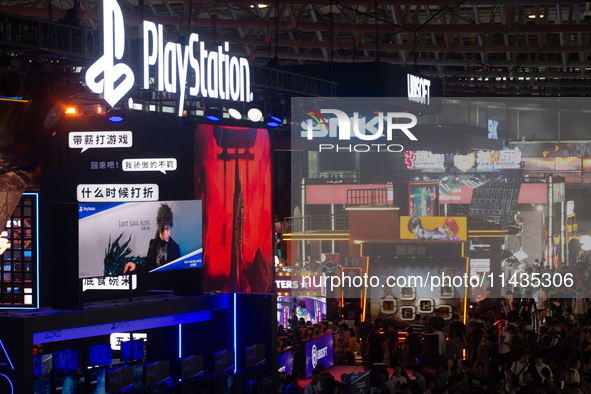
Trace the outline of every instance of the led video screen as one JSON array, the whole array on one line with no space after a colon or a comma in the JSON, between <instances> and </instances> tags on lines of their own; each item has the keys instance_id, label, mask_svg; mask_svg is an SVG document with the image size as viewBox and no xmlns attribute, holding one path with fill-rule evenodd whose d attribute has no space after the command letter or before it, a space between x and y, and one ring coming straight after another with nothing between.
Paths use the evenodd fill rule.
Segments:
<instances>
[{"instance_id":1,"label":"led video screen","mask_svg":"<svg viewBox=\"0 0 591 394\"><path fill-rule=\"evenodd\" d=\"M202 201L193 201L168 201L121 203L99 203L79 204L79 277L84 278L121 275L127 272L142 274L152 272L203 267L202 254Z\"/></svg>"},{"instance_id":2,"label":"led video screen","mask_svg":"<svg viewBox=\"0 0 591 394\"><path fill-rule=\"evenodd\" d=\"M438 240L447 241L463 241L467 240L467 217L415 217L402 216L400 219L400 239L407 239ZM417 250L417 255L420 254Z\"/></svg>"},{"instance_id":3,"label":"led video screen","mask_svg":"<svg viewBox=\"0 0 591 394\"><path fill-rule=\"evenodd\" d=\"M34 357L34 376L38 377L51 374L53 370L53 354L47 354L44 355L40 354L35 354Z\"/></svg>"},{"instance_id":4,"label":"led video screen","mask_svg":"<svg viewBox=\"0 0 591 394\"><path fill-rule=\"evenodd\" d=\"M59 373L69 371L73 371L78 370L79 366L79 358L78 349L68 349L70 350L56 351L54 354L54 372Z\"/></svg>"},{"instance_id":5,"label":"led video screen","mask_svg":"<svg viewBox=\"0 0 591 394\"><path fill-rule=\"evenodd\" d=\"M436 216L439 214L438 183L409 183L409 216Z\"/></svg>"},{"instance_id":6,"label":"led video screen","mask_svg":"<svg viewBox=\"0 0 591 394\"><path fill-rule=\"evenodd\" d=\"M196 355L184 358L183 358L181 362L181 377L184 381L195 377L204 375L204 370L203 355Z\"/></svg>"},{"instance_id":7,"label":"led video screen","mask_svg":"<svg viewBox=\"0 0 591 394\"><path fill-rule=\"evenodd\" d=\"M102 345L90 346L89 349L89 367L109 365L112 363L112 350L110 344L100 344Z\"/></svg>"},{"instance_id":8,"label":"led video screen","mask_svg":"<svg viewBox=\"0 0 591 394\"><path fill-rule=\"evenodd\" d=\"M144 345L144 340L133 340L133 360L139 360L144 358L144 354L145 350ZM121 343L122 357L122 361L130 361L130 345L131 341L125 341Z\"/></svg>"},{"instance_id":9,"label":"led video screen","mask_svg":"<svg viewBox=\"0 0 591 394\"><path fill-rule=\"evenodd\" d=\"M195 132L195 198L204 201L203 233L204 237L204 291L270 293L272 286L272 244L273 234L271 204L271 160L269 132L265 129L258 129L231 127L215 125L198 125Z\"/></svg>"}]
</instances>

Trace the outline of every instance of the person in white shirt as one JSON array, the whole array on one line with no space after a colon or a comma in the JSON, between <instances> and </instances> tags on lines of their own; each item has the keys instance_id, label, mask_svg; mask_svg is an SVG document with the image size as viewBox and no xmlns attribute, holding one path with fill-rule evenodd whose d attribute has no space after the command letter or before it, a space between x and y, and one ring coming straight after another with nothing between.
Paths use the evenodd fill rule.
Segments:
<instances>
[{"instance_id":1,"label":"person in white shirt","mask_svg":"<svg viewBox=\"0 0 591 394\"><path fill-rule=\"evenodd\" d=\"M544 363L542 357L540 356L536 356L534 362L535 360L535 367L538 374L542 380L543 381L544 380L544 376L542 374L542 370L545 366L546 367L550 370L550 376L553 377L552 371L551 370L549 366Z\"/></svg>"},{"instance_id":2,"label":"person in white shirt","mask_svg":"<svg viewBox=\"0 0 591 394\"><path fill-rule=\"evenodd\" d=\"M393 382L394 387L398 387L398 390L400 390L399 387L403 384L407 383L407 379L405 377L401 376L401 368L397 365L394 369L394 373L391 378L392 384Z\"/></svg>"},{"instance_id":3,"label":"person in white shirt","mask_svg":"<svg viewBox=\"0 0 591 394\"><path fill-rule=\"evenodd\" d=\"M529 359L530 355L526 353L524 353L518 361L514 362L510 370L509 378L506 380L511 381L511 380L513 376L517 376L519 380L520 384L522 382L523 378L523 374L528 368Z\"/></svg>"},{"instance_id":4,"label":"person in white shirt","mask_svg":"<svg viewBox=\"0 0 591 394\"><path fill-rule=\"evenodd\" d=\"M316 369L312 371L312 381L306 385L304 390L304 394L319 394L323 393L323 389L321 387L320 379L321 375L320 371Z\"/></svg>"}]
</instances>

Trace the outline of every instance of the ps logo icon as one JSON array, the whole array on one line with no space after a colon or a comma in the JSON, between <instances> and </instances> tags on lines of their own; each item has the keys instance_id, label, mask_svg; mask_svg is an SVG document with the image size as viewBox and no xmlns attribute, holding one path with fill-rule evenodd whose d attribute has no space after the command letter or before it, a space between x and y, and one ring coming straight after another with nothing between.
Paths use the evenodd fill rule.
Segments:
<instances>
[{"instance_id":1,"label":"ps logo icon","mask_svg":"<svg viewBox=\"0 0 591 394\"><path fill-rule=\"evenodd\" d=\"M129 66L123 63L115 64L115 59L121 60L123 56L125 47L125 37L124 24L122 12L116 0L103 0L103 4L104 54L88 70L86 74L86 83L90 90L96 93L104 93L104 98L111 106L115 106L120 99L127 94L134 84L134 76L133 72ZM124 77L122 81L116 87L114 83L122 78ZM96 81L102 72L103 78Z\"/></svg>"}]
</instances>

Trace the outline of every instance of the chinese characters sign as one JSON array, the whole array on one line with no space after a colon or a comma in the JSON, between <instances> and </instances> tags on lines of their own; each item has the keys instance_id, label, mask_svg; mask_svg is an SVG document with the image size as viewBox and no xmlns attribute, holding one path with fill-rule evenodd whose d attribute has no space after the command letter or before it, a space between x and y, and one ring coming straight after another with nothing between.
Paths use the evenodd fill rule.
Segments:
<instances>
[{"instance_id":1,"label":"chinese characters sign","mask_svg":"<svg viewBox=\"0 0 591 394\"><path fill-rule=\"evenodd\" d=\"M82 149L81 153L92 148L130 148L132 145L132 131L95 131L93 132L70 132L68 136L69 148L78 148Z\"/></svg>"},{"instance_id":2,"label":"chinese characters sign","mask_svg":"<svg viewBox=\"0 0 591 394\"><path fill-rule=\"evenodd\" d=\"M109 277L87 278L83 279L83 291L92 290L129 290L129 275L123 275L121 276ZM132 275L132 288L135 290L137 287L137 275Z\"/></svg>"},{"instance_id":3,"label":"chinese characters sign","mask_svg":"<svg viewBox=\"0 0 591 394\"><path fill-rule=\"evenodd\" d=\"M407 169L445 169L444 164L444 154L435 154L429 151L405 151L405 162Z\"/></svg>"},{"instance_id":4,"label":"chinese characters sign","mask_svg":"<svg viewBox=\"0 0 591 394\"><path fill-rule=\"evenodd\" d=\"M125 159L122 163L122 167L124 171L159 171L166 174L166 171L173 171L177 169L177 160L174 158L165 158L161 159Z\"/></svg>"},{"instance_id":5,"label":"chinese characters sign","mask_svg":"<svg viewBox=\"0 0 591 394\"><path fill-rule=\"evenodd\" d=\"M509 149L497 151L478 151L476 155L477 170L492 170L513 169L517 169L521 168L522 158L522 152L517 148L513 149Z\"/></svg>"},{"instance_id":6,"label":"chinese characters sign","mask_svg":"<svg viewBox=\"0 0 591 394\"><path fill-rule=\"evenodd\" d=\"M159 189L157 184L81 184L77 186L77 200L80 202L115 202L158 201L159 197Z\"/></svg>"}]
</instances>

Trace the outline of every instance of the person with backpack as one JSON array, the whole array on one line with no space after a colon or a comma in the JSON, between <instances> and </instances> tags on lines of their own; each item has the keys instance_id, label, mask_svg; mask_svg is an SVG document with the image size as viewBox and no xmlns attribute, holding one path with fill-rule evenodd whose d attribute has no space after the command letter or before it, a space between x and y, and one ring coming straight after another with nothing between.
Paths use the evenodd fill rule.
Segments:
<instances>
[{"instance_id":1,"label":"person with backpack","mask_svg":"<svg viewBox=\"0 0 591 394\"><path fill-rule=\"evenodd\" d=\"M508 380L511 381L513 377L518 377L520 384L523 379L523 373L528 370L529 366L529 361L530 355L526 353L522 353L519 360L514 362L509 371L509 375Z\"/></svg>"}]
</instances>

